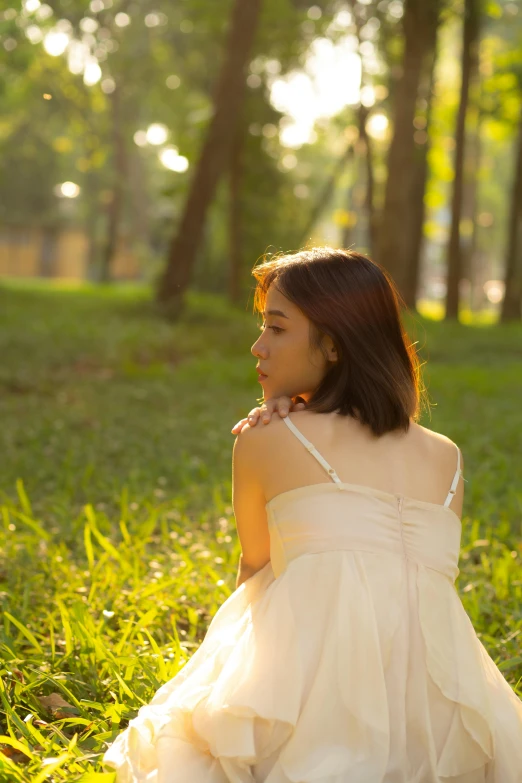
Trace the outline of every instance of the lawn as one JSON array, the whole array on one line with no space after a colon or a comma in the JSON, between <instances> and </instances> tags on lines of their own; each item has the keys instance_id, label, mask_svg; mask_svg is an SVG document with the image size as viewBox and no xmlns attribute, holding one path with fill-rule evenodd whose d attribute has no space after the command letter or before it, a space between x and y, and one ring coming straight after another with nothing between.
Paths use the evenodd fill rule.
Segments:
<instances>
[{"instance_id":1,"label":"lawn","mask_svg":"<svg viewBox=\"0 0 522 783\"><path fill-rule=\"evenodd\" d=\"M201 641L212 615L235 588L239 549L231 503L232 425L261 399L250 348L258 333L251 300L241 309L233 309L219 296L191 292L184 318L174 326L158 319L145 288L130 286L66 288L34 283L7 283L0 287L0 448L2 454L0 552L0 782L112 781L113 773L101 775L100 759L109 742L164 681L172 677ZM437 321L427 303L422 316L408 317L407 326L419 346L432 406L420 422L455 439L463 451L467 477L458 590L478 635L511 684L522 697L522 658L518 653L522 618L522 450L519 443L522 430L522 327L478 324L467 314L465 326Z\"/></svg>"}]
</instances>

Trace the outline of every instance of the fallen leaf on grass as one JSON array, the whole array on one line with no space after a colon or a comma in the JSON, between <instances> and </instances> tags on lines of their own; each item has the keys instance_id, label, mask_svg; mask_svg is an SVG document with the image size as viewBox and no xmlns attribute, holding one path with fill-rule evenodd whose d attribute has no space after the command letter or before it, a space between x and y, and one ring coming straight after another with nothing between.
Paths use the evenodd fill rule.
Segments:
<instances>
[{"instance_id":1,"label":"fallen leaf on grass","mask_svg":"<svg viewBox=\"0 0 522 783\"><path fill-rule=\"evenodd\" d=\"M49 695L41 697L37 696L39 702L46 710L52 713L54 718L65 718L80 714L75 706L70 704L58 693L53 693Z\"/></svg>"},{"instance_id":2,"label":"fallen leaf on grass","mask_svg":"<svg viewBox=\"0 0 522 783\"><path fill-rule=\"evenodd\" d=\"M0 753L8 758L12 761L18 764L27 763L31 760L30 756L25 754L17 749L6 746L8 747L0 747Z\"/></svg>"}]
</instances>

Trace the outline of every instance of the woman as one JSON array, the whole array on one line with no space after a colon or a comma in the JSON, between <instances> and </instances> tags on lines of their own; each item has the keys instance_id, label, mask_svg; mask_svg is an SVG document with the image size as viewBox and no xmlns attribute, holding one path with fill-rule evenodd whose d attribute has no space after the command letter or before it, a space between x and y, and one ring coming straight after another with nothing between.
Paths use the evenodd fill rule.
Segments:
<instances>
[{"instance_id":1,"label":"woman","mask_svg":"<svg viewBox=\"0 0 522 783\"><path fill-rule=\"evenodd\" d=\"M233 503L242 551L236 590L217 611L198 650L173 679L163 685L107 750L103 762L117 769L117 783L258 783L520 783L522 779L522 704L479 641L456 591L464 487L462 452L450 439L417 424L422 396L418 358L402 326L395 286L383 268L356 252L316 248L273 259L253 269L257 282L254 306L264 317L263 332L252 348L265 398L295 403L291 412L266 427L240 422L233 452Z\"/></svg>"}]
</instances>

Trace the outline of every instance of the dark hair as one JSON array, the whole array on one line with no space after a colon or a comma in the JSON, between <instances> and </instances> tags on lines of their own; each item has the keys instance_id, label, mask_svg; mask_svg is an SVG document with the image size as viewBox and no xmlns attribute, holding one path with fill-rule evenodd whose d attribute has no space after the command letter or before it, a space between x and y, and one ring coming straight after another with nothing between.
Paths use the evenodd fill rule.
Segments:
<instances>
[{"instance_id":1,"label":"dark hair","mask_svg":"<svg viewBox=\"0 0 522 783\"><path fill-rule=\"evenodd\" d=\"M323 346L324 335L329 335L334 342L338 359L329 369L307 404L307 410L323 413L337 411L342 415L350 415L369 427L378 436L397 429L409 430L410 418L417 420L420 414L420 403L425 399L425 387L421 386L420 361L414 346L408 338L401 319L400 305L404 303L392 279L385 269L369 258L355 251L325 247L314 247L297 252L278 255L254 267L252 273L257 281L254 296L254 312L264 312L268 288L273 282L279 291L297 306L311 322L310 346L318 348L326 355Z\"/></svg>"}]
</instances>

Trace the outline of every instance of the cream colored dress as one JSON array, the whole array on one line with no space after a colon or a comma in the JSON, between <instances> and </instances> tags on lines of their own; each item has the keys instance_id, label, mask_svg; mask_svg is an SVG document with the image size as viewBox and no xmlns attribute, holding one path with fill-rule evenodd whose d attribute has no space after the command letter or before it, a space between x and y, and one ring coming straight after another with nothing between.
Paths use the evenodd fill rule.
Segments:
<instances>
[{"instance_id":1,"label":"cream colored dress","mask_svg":"<svg viewBox=\"0 0 522 783\"><path fill-rule=\"evenodd\" d=\"M445 503L441 505L342 481L288 417L283 421L332 477L333 482L310 485L284 492L266 504L270 533L271 561L234 591L216 613L199 648L174 678L164 684L107 749L102 762L117 770L116 783L503 783L522 783L522 703L502 675L477 636L455 588L462 523L449 505L460 477L460 452L457 448L457 469Z\"/></svg>"}]
</instances>

